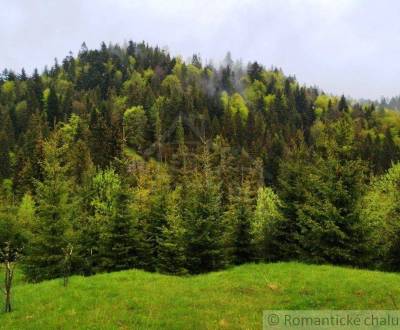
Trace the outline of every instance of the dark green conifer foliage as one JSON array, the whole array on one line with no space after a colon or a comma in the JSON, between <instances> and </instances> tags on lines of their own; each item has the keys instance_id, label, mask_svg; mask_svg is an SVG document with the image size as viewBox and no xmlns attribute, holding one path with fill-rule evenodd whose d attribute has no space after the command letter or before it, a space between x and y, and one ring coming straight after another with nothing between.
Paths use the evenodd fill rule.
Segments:
<instances>
[{"instance_id":1,"label":"dark green conifer foliage","mask_svg":"<svg viewBox=\"0 0 400 330\"><path fill-rule=\"evenodd\" d=\"M220 192L220 184L214 174L210 165L210 155L206 146L204 146L199 162L199 166L189 179L188 177L183 188L184 203L183 208L183 216L186 233L186 245L187 267L191 273L198 273L210 271L222 268L225 262L222 241L222 218Z\"/></svg>"},{"instance_id":2,"label":"dark green conifer foliage","mask_svg":"<svg viewBox=\"0 0 400 330\"><path fill-rule=\"evenodd\" d=\"M339 111L342 112L348 111L348 106L347 101L344 95L342 95L339 101L338 108Z\"/></svg>"},{"instance_id":3,"label":"dark green conifer foliage","mask_svg":"<svg viewBox=\"0 0 400 330\"><path fill-rule=\"evenodd\" d=\"M181 188L178 187L168 195L166 214L166 222L162 229L159 244L159 253L157 259L157 270L161 272L178 275L182 275L187 273L186 265L185 244L185 230L183 226L183 221L181 211L182 203Z\"/></svg>"},{"instance_id":4,"label":"dark green conifer foliage","mask_svg":"<svg viewBox=\"0 0 400 330\"><path fill-rule=\"evenodd\" d=\"M107 224L103 239L104 245L101 252L102 256L102 267L107 271L128 269L134 267L137 263L137 248L138 242L135 236L134 226L132 213L129 209L129 198L128 193L122 190L116 194L113 216L112 215Z\"/></svg>"},{"instance_id":5,"label":"dark green conifer foliage","mask_svg":"<svg viewBox=\"0 0 400 330\"><path fill-rule=\"evenodd\" d=\"M2 131L0 131L0 180L9 177L12 172L11 173L10 152L9 143L7 135Z\"/></svg>"},{"instance_id":6,"label":"dark green conifer foliage","mask_svg":"<svg viewBox=\"0 0 400 330\"><path fill-rule=\"evenodd\" d=\"M51 86L49 92L47 100L45 105L48 123L50 128L56 127L55 126L57 122L60 118L59 109L59 104L58 97L55 90L53 86Z\"/></svg>"},{"instance_id":7,"label":"dark green conifer foliage","mask_svg":"<svg viewBox=\"0 0 400 330\"><path fill-rule=\"evenodd\" d=\"M255 202L251 197L250 183L247 181L241 185L237 194L231 196L227 212L225 212L225 222L227 226L231 227L231 236L228 240L228 248L231 253L231 258L234 264L241 264L253 261L255 257L255 251L253 243L253 237L251 225L253 219L253 215Z\"/></svg>"},{"instance_id":8,"label":"dark green conifer foliage","mask_svg":"<svg viewBox=\"0 0 400 330\"><path fill-rule=\"evenodd\" d=\"M36 281L63 276L64 269L63 265L64 255L63 249L72 241L72 231L70 215L71 207L70 184L65 175L66 169L61 159L65 149L58 142L58 137L54 135L51 140L45 144L46 161L43 165L44 177L43 181L36 184L37 213L37 218L33 225L32 239L27 248L27 256L24 263L24 269L29 280Z\"/></svg>"}]
</instances>

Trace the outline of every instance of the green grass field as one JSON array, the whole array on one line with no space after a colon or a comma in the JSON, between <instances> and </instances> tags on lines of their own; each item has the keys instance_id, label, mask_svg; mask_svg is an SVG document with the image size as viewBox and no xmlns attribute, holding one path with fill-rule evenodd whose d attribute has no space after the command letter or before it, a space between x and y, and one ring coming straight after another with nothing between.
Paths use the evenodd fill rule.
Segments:
<instances>
[{"instance_id":1,"label":"green grass field","mask_svg":"<svg viewBox=\"0 0 400 330\"><path fill-rule=\"evenodd\" d=\"M14 290L13 304L14 310L11 314L0 313L0 329L201 329L260 329L262 325L262 311L266 309L396 309L400 304L400 275L394 274L326 266L305 265L297 263L278 263L276 264L251 264L209 274L187 277L174 277L134 270L98 275L91 277L72 277L68 288L63 288L61 279L35 284L24 284L19 277Z\"/></svg>"}]
</instances>

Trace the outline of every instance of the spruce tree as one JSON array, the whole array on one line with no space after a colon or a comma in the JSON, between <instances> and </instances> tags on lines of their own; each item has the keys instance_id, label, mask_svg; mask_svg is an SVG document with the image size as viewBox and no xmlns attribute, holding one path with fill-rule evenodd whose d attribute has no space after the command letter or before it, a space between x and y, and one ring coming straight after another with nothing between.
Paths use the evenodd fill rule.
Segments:
<instances>
[{"instance_id":1,"label":"spruce tree","mask_svg":"<svg viewBox=\"0 0 400 330\"><path fill-rule=\"evenodd\" d=\"M230 196L230 201L228 209L225 213L224 230L228 232L227 243L227 249L230 253L230 258L234 264L241 264L253 261L255 256L254 239L252 230L253 214L254 201L251 197L250 183L246 180L239 188L237 194Z\"/></svg>"},{"instance_id":2,"label":"spruce tree","mask_svg":"<svg viewBox=\"0 0 400 330\"><path fill-rule=\"evenodd\" d=\"M27 254L24 264L25 273L29 280L36 281L63 276L63 266L64 254L63 249L71 242L72 238L70 216L71 207L70 202L70 189L71 185L65 175L67 169L60 160L64 152L64 148L59 143L56 135L49 141L45 143L45 161L43 166L44 180L36 183L36 191L37 209L36 218L32 226L32 240L29 244L26 252Z\"/></svg>"},{"instance_id":3,"label":"spruce tree","mask_svg":"<svg viewBox=\"0 0 400 330\"><path fill-rule=\"evenodd\" d=\"M205 145L200 157L199 168L189 177L187 177L183 188L184 203L183 208L183 215L185 223L186 239L187 268L192 273L200 273L215 270L223 267L225 263L222 242L222 217L220 185L214 174L210 165L210 153Z\"/></svg>"},{"instance_id":4,"label":"spruce tree","mask_svg":"<svg viewBox=\"0 0 400 330\"><path fill-rule=\"evenodd\" d=\"M58 97L55 90L53 86L51 86L48 93L47 98L45 101L45 107L47 115L47 119L50 127L51 128L55 127L55 125L60 118L59 109L59 102Z\"/></svg>"},{"instance_id":5,"label":"spruce tree","mask_svg":"<svg viewBox=\"0 0 400 330\"><path fill-rule=\"evenodd\" d=\"M187 273L187 269L185 267L186 260L185 249L185 230L183 226L183 221L181 212L182 202L181 188L178 187L170 193L167 199L166 218L166 223L163 227L159 243L159 252L157 260L157 270L161 272L178 275L182 275Z\"/></svg>"},{"instance_id":6,"label":"spruce tree","mask_svg":"<svg viewBox=\"0 0 400 330\"><path fill-rule=\"evenodd\" d=\"M133 224L133 217L129 208L129 198L128 193L122 190L117 193L113 210L113 214L109 220L106 228L106 232L102 233L104 245L101 247L102 261L102 267L108 271L115 271L127 269L134 267L137 263L137 241L135 238L135 234Z\"/></svg>"}]
</instances>

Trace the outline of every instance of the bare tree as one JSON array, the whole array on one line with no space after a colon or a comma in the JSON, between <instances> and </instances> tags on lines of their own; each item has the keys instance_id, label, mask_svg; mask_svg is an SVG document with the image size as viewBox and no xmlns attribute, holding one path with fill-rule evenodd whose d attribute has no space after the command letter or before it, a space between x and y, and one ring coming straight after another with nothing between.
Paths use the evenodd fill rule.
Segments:
<instances>
[{"instance_id":1,"label":"bare tree","mask_svg":"<svg viewBox=\"0 0 400 330\"><path fill-rule=\"evenodd\" d=\"M13 282L15 266L19 257L19 250L13 250L11 246L10 242L6 242L5 247L1 252L0 250L1 257L4 265L5 271L5 281L3 290L5 297L5 312L7 313L12 311L11 302L11 291Z\"/></svg>"},{"instance_id":2,"label":"bare tree","mask_svg":"<svg viewBox=\"0 0 400 330\"><path fill-rule=\"evenodd\" d=\"M66 287L68 286L69 278L71 270L71 262L73 250L73 245L69 243L63 250L64 254L64 287Z\"/></svg>"}]
</instances>

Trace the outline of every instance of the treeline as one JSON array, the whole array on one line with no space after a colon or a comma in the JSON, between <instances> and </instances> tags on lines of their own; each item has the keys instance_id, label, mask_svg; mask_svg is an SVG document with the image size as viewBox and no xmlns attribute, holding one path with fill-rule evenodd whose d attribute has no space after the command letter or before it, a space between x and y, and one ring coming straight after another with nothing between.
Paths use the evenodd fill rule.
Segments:
<instances>
[{"instance_id":1,"label":"treeline","mask_svg":"<svg viewBox=\"0 0 400 330\"><path fill-rule=\"evenodd\" d=\"M400 139L400 113L372 105L351 103L344 97L329 96L317 89L301 86L294 77L286 76L278 69L267 70L256 62L246 65L232 60L229 54L219 67L203 63L198 55L185 62L156 47L130 42L125 47L103 44L99 50L88 50L84 44L77 57L69 56L39 74L37 70L31 75L4 70L0 80L0 248L10 245L23 252L23 269L28 279L36 281L65 275L65 270L85 275L134 267L173 274L201 273L247 262L294 260L396 270L400 268L399 210L400 188Z\"/></svg>"}]
</instances>

